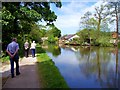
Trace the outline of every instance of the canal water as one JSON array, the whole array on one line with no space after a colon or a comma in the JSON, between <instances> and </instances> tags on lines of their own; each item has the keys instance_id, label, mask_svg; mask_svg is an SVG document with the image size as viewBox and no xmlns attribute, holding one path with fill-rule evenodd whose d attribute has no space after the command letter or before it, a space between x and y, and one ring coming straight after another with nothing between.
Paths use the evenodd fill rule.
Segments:
<instances>
[{"instance_id":1,"label":"canal water","mask_svg":"<svg viewBox=\"0 0 120 90\"><path fill-rule=\"evenodd\" d=\"M114 48L106 47L77 47L65 46L61 47L55 46L48 46L46 49L46 51L47 53L54 62L56 66L59 70L61 74L64 78L70 88L118 88L120 84L120 63L120 49L113 47Z\"/></svg>"}]
</instances>

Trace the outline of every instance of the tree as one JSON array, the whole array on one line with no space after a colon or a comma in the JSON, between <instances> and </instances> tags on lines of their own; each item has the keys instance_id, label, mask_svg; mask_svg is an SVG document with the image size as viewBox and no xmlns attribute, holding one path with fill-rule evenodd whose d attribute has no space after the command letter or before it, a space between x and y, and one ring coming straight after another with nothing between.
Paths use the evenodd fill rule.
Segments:
<instances>
[{"instance_id":1,"label":"tree","mask_svg":"<svg viewBox=\"0 0 120 90\"><path fill-rule=\"evenodd\" d=\"M5 49L8 42L10 42L11 38L12 37L16 37L21 36L21 40L22 38L23 40L24 34L29 34L30 30L31 32L32 24L35 24L36 22L44 20L45 21L50 24L57 19L57 17L53 11L51 11L50 7L50 3L55 3L53 4L57 5L55 6L60 8L62 6L61 3L62 2L51 2L45 1L47 2L2 2L2 13L0 13L2 16L2 20L0 20L1 23L2 21L2 36L3 48Z\"/></svg>"},{"instance_id":2,"label":"tree","mask_svg":"<svg viewBox=\"0 0 120 90\"><path fill-rule=\"evenodd\" d=\"M90 17L92 14L92 13L88 11L88 12L85 13L83 17L81 17L82 21L81 23L86 26L86 30L87 28L88 30L89 37L90 43L91 46L91 42L90 31L90 26L92 23L90 21Z\"/></svg>"},{"instance_id":3,"label":"tree","mask_svg":"<svg viewBox=\"0 0 120 90\"><path fill-rule=\"evenodd\" d=\"M61 37L61 32L57 27L53 25L49 25L49 29L46 34L48 36L54 35L52 36L57 37L59 37L57 38Z\"/></svg>"},{"instance_id":4,"label":"tree","mask_svg":"<svg viewBox=\"0 0 120 90\"><path fill-rule=\"evenodd\" d=\"M40 43L41 41L42 33L41 33L38 25L34 24L32 27L32 29L29 34L29 36L32 41L35 40L35 41Z\"/></svg>"},{"instance_id":5,"label":"tree","mask_svg":"<svg viewBox=\"0 0 120 90\"><path fill-rule=\"evenodd\" d=\"M98 36L99 36L100 29L102 21L104 21L108 19L108 17L107 19L108 13L106 13L107 8L106 7L105 5L100 5L99 7L95 7L95 9L96 13L94 15L97 20L97 24Z\"/></svg>"},{"instance_id":6,"label":"tree","mask_svg":"<svg viewBox=\"0 0 120 90\"><path fill-rule=\"evenodd\" d=\"M54 36L53 35L49 35L51 36L48 36L48 42L51 43L55 43L56 41Z\"/></svg>"},{"instance_id":7,"label":"tree","mask_svg":"<svg viewBox=\"0 0 120 90\"><path fill-rule=\"evenodd\" d=\"M85 41L89 38L88 29L82 29L84 30L79 30L81 31L77 32L77 36L78 34L80 38L80 44L83 44L88 41Z\"/></svg>"},{"instance_id":8,"label":"tree","mask_svg":"<svg viewBox=\"0 0 120 90\"><path fill-rule=\"evenodd\" d=\"M96 18L91 17L93 18L90 18L88 22L89 24L89 28L92 29L96 30L97 28L97 20L94 19Z\"/></svg>"},{"instance_id":9,"label":"tree","mask_svg":"<svg viewBox=\"0 0 120 90\"><path fill-rule=\"evenodd\" d=\"M88 11L88 12L85 13L83 17L81 17L81 22L80 23L84 26L82 27L89 28L90 25L89 24L90 17L92 14L92 13Z\"/></svg>"},{"instance_id":10,"label":"tree","mask_svg":"<svg viewBox=\"0 0 120 90\"><path fill-rule=\"evenodd\" d=\"M118 12L120 8L119 9L120 1L120 0L115 1L117 2L108 2L106 6L107 6L107 7L110 12L109 14L113 17L114 17L116 18L111 21L116 21L116 28L117 38L118 40L118 35L119 31L118 26Z\"/></svg>"}]
</instances>

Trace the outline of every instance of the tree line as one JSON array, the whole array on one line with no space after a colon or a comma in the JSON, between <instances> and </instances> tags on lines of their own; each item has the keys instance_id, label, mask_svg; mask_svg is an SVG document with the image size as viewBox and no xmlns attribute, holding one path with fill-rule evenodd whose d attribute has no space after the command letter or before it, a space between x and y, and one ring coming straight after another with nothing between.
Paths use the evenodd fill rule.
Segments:
<instances>
[{"instance_id":1,"label":"tree line","mask_svg":"<svg viewBox=\"0 0 120 90\"><path fill-rule=\"evenodd\" d=\"M101 6L96 6L95 9L95 13L91 13L90 11L86 12L81 18L80 26L82 29L77 33L80 37L81 38L81 42L85 42L87 38L88 40L89 38L89 43L91 44L105 46L110 46L110 42L108 42L112 39L112 35L111 31L113 31L108 27L111 25L115 23L117 25L113 27L117 30L114 31L117 33L116 42L118 42L119 27L118 22L118 13L120 13L119 11L120 7L119 8L120 4L120 1L118 0L115 2L103 1L103 4L99 5Z\"/></svg>"},{"instance_id":2,"label":"tree line","mask_svg":"<svg viewBox=\"0 0 120 90\"><path fill-rule=\"evenodd\" d=\"M61 33L59 29L54 25L53 21L56 21L57 17L57 16L54 11L51 10L50 8L51 8L50 4L54 4L57 8L61 8L62 4L59 0L59 2L53 2L47 1L45 2L2 2L2 10L0 12L1 17L2 15L2 20L0 20L1 23L2 21L2 50L4 51L6 49L6 45L10 42L11 42L12 37L16 37L21 45L22 46L26 38L27 39L36 40L38 42L40 41L42 36L46 35L50 32L51 34L53 31L55 37L60 37ZM41 25L38 24L38 22L43 22L43 21L47 23L46 26ZM50 31L45 31L47 25L47 27L51 27L52 28L48 30Z\"/></svg>"}]
</instances>

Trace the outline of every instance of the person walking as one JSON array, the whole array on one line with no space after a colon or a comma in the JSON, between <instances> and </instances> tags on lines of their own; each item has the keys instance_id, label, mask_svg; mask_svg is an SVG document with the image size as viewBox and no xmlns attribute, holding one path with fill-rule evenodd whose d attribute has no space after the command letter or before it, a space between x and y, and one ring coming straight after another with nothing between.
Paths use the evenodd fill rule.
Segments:
<instances>
[{"instance_id":1,"label":"person walking","mask_svg":"<svg viewBox=\"0 0 120 90\"><path fill-rule=\"evenodd\" d=\"M18 52L19 48L19 44L17 43L17 39L15 38L13 38L11 43L8 44L6 51L10 57L11 71L11 77L14 78L14 61L16 64L16 75L20 75L19 68L19 57Z\"/></svg>"},{"instance_id":2,"label":"person walking","mask_svg":"<svg viewBox=\"0 0 120 90\"><path fill-rule=\"evenodd\" d=\"M35 57L35 52L36 44L34 40L31 44L31 48L30 48L32 53L32 57Z\"/></svg>"},{"instance_id":3,"label":"person walking","mask_svg":"<svg viewBox=\"0 0 120 90\"><path fill-rule=\"evenodd\" d=\"M25 56L27 59L29 52L29 44L27 39L26 42L24 44Z\"/></svg>"}]
</instances>

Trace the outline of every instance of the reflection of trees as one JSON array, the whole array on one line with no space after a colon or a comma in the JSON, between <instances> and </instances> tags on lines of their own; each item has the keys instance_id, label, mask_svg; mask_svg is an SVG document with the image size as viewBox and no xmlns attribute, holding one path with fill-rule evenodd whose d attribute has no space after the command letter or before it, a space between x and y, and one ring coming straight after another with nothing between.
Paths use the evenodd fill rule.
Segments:
<instances>
[{"instance_id":1,"label":"reflection of trees","mask_svg":"<svg viewBox=\"0 0 120 90\"><path fill-rule=\"evenodd\" d=\"M110 48L104 48L100 47L102 48L94 47L96 48L90 48L88 49L84 48L80 48L80 51L76 53L77 58L79 59L79 63L80 63L79 65L81 69L81 72L88 78L93 75L97 76L96 81L97 82L99 82L101 86L102 87L106 87L111 88L111 87L115 88L113 87L118 87L118 49L115 49L116 51L117 52L115 58L116 56L116 60L114 60L111 58L111 54L112 55L114 54L110 52ZM115 69L113 64L112 66L111 64L115 63L111 61L115 61L116 65Z\"/></svg>"},{"instance_id":2,"label":"reflection of trees","mask_svg":"<svg viewBox=\"0 0 120 90\"><path fill-rule=\"evenodd\" d=\"M96 64L91 63L91 59L94 57L93 53L94 55L93 48L91 47L80 47L79 53L78 51L76 54L77 58L79 59L82 64L80 64L81 72L83 72L84 75L89 78L91 76L91 72L94 72L94 68L95 66L94 65Z\"/></svg>"},{"instance_id":3,"label":"reflection of trees","mask_svg":"<svg viewBox=\"0 0 120 90\"><path fill-rule=\"evenodd\" d=\"M73 46L67 45L64 45L60 46L62 49L69 50L73 52L75 52L79 50L79 46Z\"/></svg>"},{"instance_id":4,"label":"reflection of trees","mask_svg":"<svg viewBox=\"0 0 120 90\"><path fill-rule=\"evenodd\" d=\"M96 55L97 59L96 57L97 61L97 63L98 69L97 67L98 71L98 79L101 80L101 75L100 77L101 73L101 69L100 66L101 68L100 57L100 53L98 48L97 50Z\"/></svg>"},{"instance_id":5,"label":"reflection of trees","mask_svg":"<svg viewBox=\"0 0 120 90\"><path fill-rule=\"evenodd\" d=\"M61 50L60 47L56 46L55 46L52 53L54 55L52 56L57 56L61 54Z\"/></svg>"},{"instance_id":6,"label":"reflection of trees","mask_svg":"<svg viewBox=\"0 0 120 90\"><path fill-rule=\"evenodd\" d=\"M117 88L119 83L118 82L119 78L118 80L118 54L116 54L115 58L116 56L115 61L115 68L111 68L108 72L109 75L105 78L108 79L105 81L108 81L103 83L105 84L109 87L113 88Z\"/></svg>"},{"instance_id":7,"label":"reflection of trees","mask_svg":"<svg viewBox=\"0 0 120 90\"><path fill-rule=\"evenodd\" d=\"M51 52L53 55L54 56L56 57L61 54L61 49L58 45L50 44L47 46L49 47L44 49L48 52Z\"/></svg>"},{"instance_id":8,"label":"reflection of trees","mask_svg":"<svg viewBox=\"0 0 120 90\"><path fill-rule=\"evenodd\" d=\"M114 61L115 65L114 69L112 66L108 72L109 76L108 74L106 77L107 80L105 81L108 81L103 83L105 84L109 87L114 88L118 88L119 86L119 73L120 71L118 69L119 66L117 65L120 65L120 63L118 61L118 55L119 57L118 52L118 47L114 47L116 48L112 49L112 55L116 56L115 57Z\"/></svg>"},{"instance_id":9,"label":"reflection of trees","mask_svg":"<svg viewBox=\"0 0 120 90\"><path fill-rule=\"evenodd\" d=\"M116 47L115 51L116 49L116 74L115 78L116 76L116 80L117 86L115 87L119 87L119 83L118 79L119 79L118 66L118 47Z\"/></svg>"},{"instance_id":10,"label":"reflection of trees","mask_svg":"<svg viewBox=\"0 0 120 90\"><path fill-rule=\"evenodd\" d=\"M119 86L119 78L118 65L119 61L118 63L118 47L115 47L114 51L113 51L115 55L116 59L115 57L115 66L114 75L110 80L113 82L109 84L111 84L113 88L118 88Z\"/></svg>"},{"instance_id":11,"label":"reflection of trees","mask_svg":"<svg viewBox=\"0 0 120 90\"><path fill-rule=\"evenodd\" d=\"M88 56L90 52L90 47L83 47L85 48L81 47L79 51L82 57Z\"/></svg>"},{"instance_id":12,"label":"reflection of trees","mask_svg":"<svg viewBox=\"0 0 120 90\"><path fill-rule=\"evenodd\" d=\"M120 90L120 48L118 48L118 86Z\"/></svg>"}]
</instances>

